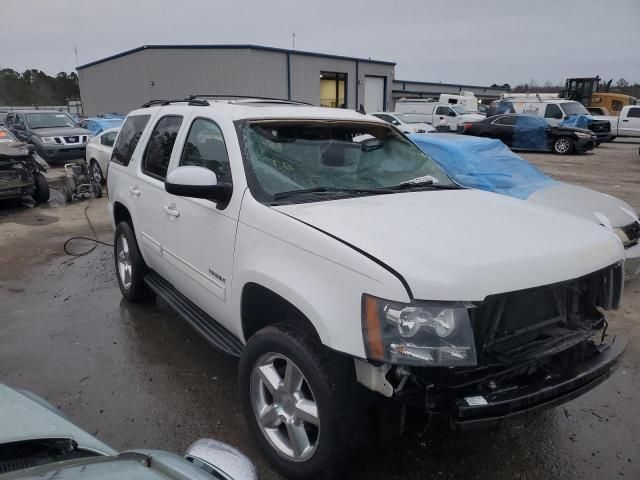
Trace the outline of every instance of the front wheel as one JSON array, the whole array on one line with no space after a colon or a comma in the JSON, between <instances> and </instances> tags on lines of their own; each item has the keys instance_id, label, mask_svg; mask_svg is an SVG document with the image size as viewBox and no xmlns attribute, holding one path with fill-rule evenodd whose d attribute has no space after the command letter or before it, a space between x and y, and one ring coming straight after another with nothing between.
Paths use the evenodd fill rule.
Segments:
<instances>
[{"instance_id":1,"label":"front wheel","mask_svg":"<svg viewBox=\"0 0 640 480\"><path fill-rule=\"evenodd\" d=\"M256 441L265 455L277 469L289 478L332 478L341 473L350 450L349 438L354 437L355 401L354 391L356 384L352 361L329 354L318 342L301 330L281 324L262 329L249 339L240 362L239 380L245 418Z\"/></svg>"},{"instance_id":2,"label":"front wheel","mask_svg":"<svg viewBox=\"0 0 640 480\"><path fill-rule=\"evenodd\" d=\"M559 137L554 141L552 147L555 154L565 155L570 153L574 150L574 145L573 140L567 137Z\"/></svg>"},{"instance_id":3,"label":"front wheel","mask_svg":"<svg viewBox=\"0 0 640 480\"><path fill-rule=\"evenodd\" d=\"M39 172L35 172L34 175L34 183L35 189L33 194L33 198L36 203L45 203L49 200L50 196L50 191L48 183L45 176Z\"/></svg>"}]
</instances>

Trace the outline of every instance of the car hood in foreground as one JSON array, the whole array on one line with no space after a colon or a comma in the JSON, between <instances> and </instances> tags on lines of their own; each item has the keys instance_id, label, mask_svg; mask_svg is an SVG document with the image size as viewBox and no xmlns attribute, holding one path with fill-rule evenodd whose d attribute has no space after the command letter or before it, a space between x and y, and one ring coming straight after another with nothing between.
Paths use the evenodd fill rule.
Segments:
<instances>
[{"instance_id":1,"label":"car hood in foreground","mask_svg":"<svg viewBox=\"0 0 640 480\"><path fill-rule=\"evenodd\" d=\"M620 261L624 254L621 243L612 232L578 218L527 202L496 194L472 190L450 190L446 191L424 191L362 197L274 207L279 211L325 232L376 258L399 273L407 283L415 299L430 300L481 301L488 295L518 290L562 281L582 276Z\"/></svg>"},{"instance_id":2,"label":"car hood in foreground","mask_svg":"<svg viewBox=\"0 0 640 480\"><path fill-rule=\"evenodd\" d=\"M44 128L34 129L30 131L39 137L48 136L72 136L87 135L91 135L91 132L87 130L82 128L66 127L57 127L53 128Z\"/></svg>"},{"instance_id":3,"label":"car hood in foreground","mask_svg":"<svg viewBox=\"0 0 640 480\"><path fill-rule=\"evenodd\" d=\"M63 438L75 440L81 449L89 450L107 455L115 454L115 451L89 434L74 425L55 411L54 407L32 394L15 390L5 385L0 384L0 445L14 442L48 438Z\"/></svg>"},{"instance_id":4,"label":"car hood in foreground","mask_svg":"<svg viewBox=\"0 0 640 480\"><path fill-rule=\"evenodd\" d=\"M569 213L606 226L619 227L628 225L639 218L636 211L627 203L613 196L582 187L564 183L556 183L536 191L528 197L529 201Z\"/></svg>"}]
</instances>

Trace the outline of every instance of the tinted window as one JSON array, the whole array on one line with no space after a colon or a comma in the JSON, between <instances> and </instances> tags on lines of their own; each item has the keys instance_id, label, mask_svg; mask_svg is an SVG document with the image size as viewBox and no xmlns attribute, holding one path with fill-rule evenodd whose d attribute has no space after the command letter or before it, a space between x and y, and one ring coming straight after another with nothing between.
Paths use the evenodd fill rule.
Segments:
<instances>
[{"instance_id":1,"label":"tinted window","mask_svg":"<svg viewBox=\"0 0 640 480\"><path fill-rule=\"evenodd\" d=\"M142 165L142 171L147 174L158 179L164 180L167 172L172 151L182 120L182 116L165 116L158 121L152 133L147 145Z\"/></svg>"},{"instance_id":2,"label":"tinted window","mask_svg":"<svg viewBox=\"0 0 640 480\"><path fill-rule=\"evenodd\" d=\"M150 115L136 115L127 118L121 130L117 143L115 144L111 160L125 166L129 164L132 155L137 145L141 135L150 118Z\"/></svg>"},{"instance_id":3,"label":"tinted window","mask_svg":"<svg viewBox=\"0 0 640 480\"><path fill-rule=\"evenodd\" d=\"M640 116L640 108L630 108L627 116L630 117L639 118Z\"/></svg>"},{"instance_id":4,"label":"tinted window","mask_svg":"<svg viewBox=\"0 0 640 480\"><path fill-rule=\"evenodd\" d=\"M115 130L114 132L110 132L103 135L102 135L100 140L102 145L109 146L113 146L117 133Z\"/></svg>"},{"instance_id":5,"label":"tinted window","mask_svg":"<svg viewBox=\"0 0 640 480\"><path fill-rule=\"evenodd\" d=\"M23 126L23 116L20 114L16 114L14 122L14 125L18 125Z\"/></svg>"},{"instance_id":6,"label":"tinted window","mask_svg":"<svg viewBox=\"0 0 640 480\"><path fill-rule=\"evenodd\" d=\"M561 109L555 104L548 104L546 107L545 114L545 118L562 119L563 115Z\"/></svg>"},{"instance_id":7,"label":"tinted window","mask_svg":"<svg viewBox=\"0 0 640 480\"><path fill-rule=\"evenodd\" d=\"M5 120L5 124L8 125L12 124L13 119L14 115L13 113L8 113Z\"/></svg>"},{"instance_id":8,"label":"tinted window","mask_svg":"<svg viewBox=\"0 0 640 480\"><path fill-rule=\"evenodd\" d=\"M517 118L516 116L505 116L499 118L495 121L493 123L500 125L506 125L511 126L515 125Z\"/></svg>"},{"instance_id":9,"label":"tinted window","mask_svg":"<svg viewBox=\"0 0 640 480\"><path fill-rule=\"evenodd\" d=\"M180 162L180 166L199 166L210 169L216 174L218 181L231 183L231 175L228 156L223 136L221 130L214 122L203 119L196 119L192 124L183 150Z\"/></svg>"},{"instance_id":10,"label":"tinted window","mask_svg":"<svg viewBox=\"0 0 640 480\"><path fill-rule=\"evenodd\" d=\"M435 114L440 115L447 115L449 112L449 108L447 107L439 106L441 107L437 107Z\"/></svg>"}]
</instances>

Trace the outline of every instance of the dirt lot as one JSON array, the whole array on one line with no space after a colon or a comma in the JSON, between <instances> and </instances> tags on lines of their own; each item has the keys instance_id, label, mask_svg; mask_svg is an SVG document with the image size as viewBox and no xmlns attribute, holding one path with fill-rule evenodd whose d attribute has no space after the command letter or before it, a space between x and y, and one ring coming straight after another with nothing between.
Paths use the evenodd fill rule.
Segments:
<instances>
[{"instance_id":1,"label":"dirt lot","mask_svg":"<svg viewBox=\"0 0 640 480\"><path fill-rule=\"evenodd\" d=\"M278 478L264 462L253 445L240 412L236 382L237 362L214 351L163 303L142 307L123 302L116 285L110 248L101 247L85 257L66 257L61 249L66 237L91 234L85 218L85 207L102 240L111 241L112 232L106 216L106 199L78 202L65 207L61 194L55 190L48 205L31 209L15 204L0 204L0 382L34 391L59 407L79 425L116 448L155 447L182 453L191 441L207 435L239 447L257 463L262 478ZM622 309L609 315L611 332L629 335L631 341L622 365L610 380L570 403L523 421L513 421L497 432L457 434L436 426L425 438L401 438L380 451L354 461L351 478L544 479L640 478L640 295L640 280L626 284ZM600 146L593 154L563 157L547 154L524 154L556 179L571 182L619 196L640 211L640 143L618 141Z\"/></svg>"}]
</instances>

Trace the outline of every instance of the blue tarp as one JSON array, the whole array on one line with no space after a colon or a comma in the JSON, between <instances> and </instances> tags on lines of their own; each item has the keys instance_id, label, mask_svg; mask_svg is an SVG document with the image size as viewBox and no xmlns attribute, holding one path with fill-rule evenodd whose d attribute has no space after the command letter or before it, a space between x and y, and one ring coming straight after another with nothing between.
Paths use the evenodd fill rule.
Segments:
<instances>
[{"instance_id":1,"label":"blue tarp","mask_svg":"<svg viewBox=\"0 0 640 480\"><path fill-rule=\"evenodd\" d=\"M430 133L426 135L408 135L412 141L439 164L447 174L459 184L466 187L499 193L526 200L535 191L557 183L534 166L513 152L499 140L459 135Z\"/></svg>"},{"instance_id":2,"label":"blue tarp","mask_svg":"<svg viewBox=\"0 0 640 480\"><path fill-rule=\"evenodd\" d=\"M540 150L544 151L549 150L547 135L547 131L550 127L546 119L540 116L528 115L518 115L516 118L512 143L513 148L532 150Z\"/></svg>"},{"instance_id":3,"label":"blue tarp","mask_svg":"<svg viewBox=\"0 0 640 480\"><path fill-rule=\"evenodd\" d=\"M581 115L570 115L559 123L560 126L564 126L580 128L587 129L591 126L593 119L594 118L590 115L579 114Z\"/></svg>"}]
</instances>

